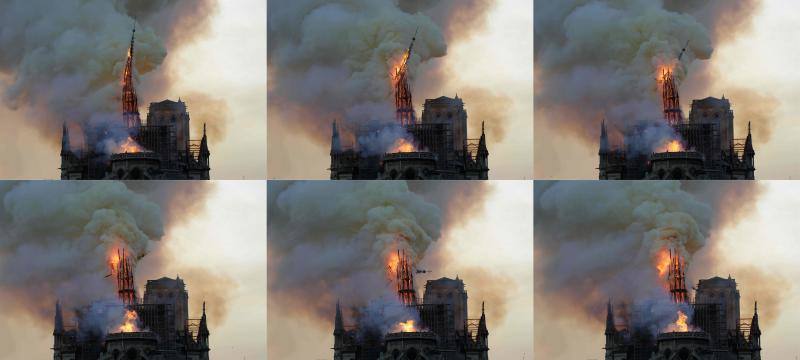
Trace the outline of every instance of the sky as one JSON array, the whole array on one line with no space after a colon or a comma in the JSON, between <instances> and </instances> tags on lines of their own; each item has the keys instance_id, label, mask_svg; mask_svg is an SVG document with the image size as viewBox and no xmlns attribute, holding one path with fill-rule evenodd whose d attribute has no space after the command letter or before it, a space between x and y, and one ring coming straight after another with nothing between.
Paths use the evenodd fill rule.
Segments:
<instances>
[{"instance_id":1,"label":"sky","mask_svg":"<svg viewBox=\"0 0 800 360\"><path fill-rule=\"evenodd\" d=\"M442 252L451 261L443 262L441 268L425 269L434 271L431 275L415 274L415 285L418 292L426 280L444 277L454 278L460 274L465 283L467 290L480 288L483 284L464 274L467 268L480 267L508 283L506 314L502 322L487 316L489 334L490 357L500 359L532 359L533 313L532 222L532 183L524 181L490 181L482 205L467 213L458 213L454 216L470 219L458 223L445 232L427 254ZM330 323L323 326L314 319L291 315L286 310L272 305L270 300L268 347L272 358L313 359L328 359L332 357L334 311L331 304ZM469 296L469 318L478 318L480 299ZM487 303L487 308L493 304Z\"/></svg>"},{"instance_id":2,"label":"sky","mask_svg":"<svg viewBox=\"0 0 800 360\"><path fill-rule=\"evenodd\" d=\"M741 192L756 191L756 187L762 188L753 207L711 234L705 248L696 254L695 258L705 256L712 248L717 261L713 268L689 269L699 278L726 277L730 274L737 282L741 297L740 305L742 317L752 317L753 301L775 296L774 292L769 294L759 292L760 285L748 274L740 273L745 269L752 269L783 283L779 310L774 306L765 306L763 301L759 301L760 326L762 331L762 357L773 359L795 359L800 353L800 347L795 340L800 334L800 310L795 306L800 300L800 289L793 280L800 276L796 261L800 253L800 247L795 236L800 230L800 226L797 222L797 210L800 205L800 184L788 181L762 181L758 183L738 183L733 185ZM548 329L548 337L569 339L568 344L557 355L556 360L593 359L603 359L604 334L604 323L583 315L558 314L556 323L547 303L537 299L535 323L537 329ZM696 285L696 278L690 281Z\"/></svg>"},{"instance_id":3,"label":"sky","mask_svg":"<svg viewBox=\"0 0 800 360\"><path fill-rule=\"evenodd\" d=\"M210 192L201 208L174 226L167 227L165 235L148 256L139 263L135 276L137 288L141 297L145 281L165 276L172 278L179 276L185 280L189 298L189 318L199 318L202 311L200 303L207 301L211 357L223 359L266 359L265 337L266 301L266 259L266 184L262 181L215 181L210 184ZM0 359L45 358L52 356L52 323L44 323L16 314L5 313L0 307L0 327L7 341ZM154 258L169 258L158 274L147 271L148 264ZM224 309L211 295L204 297L199 294L222 289L222 296L228 299ZM223 312L222 318L211 315Z\"/></svg>"},{"instance_id":4,"label":"sky","mask_svg":"<svg viewBox=\"0 0 800 360\"><path fill-rule=\"evenodd\" d=\"M531 179L533 174L532 153L533 149L531 141L533 104L532 67L533 55L532 2L524 0L498 1L489 11L485 29L474 31L470 37L454 43L448 42L447 55L430 61L431 65L440 64L444 73L448 74L445 83L439 84L442 91L438 93L421 93L411 84L417 115L421 114L422 100L444 96L453 97L466 87L481 88L509 99L504 128L505 136L501 141L488 130L492 125L487 125L487 139L489 153L490 179ZM282 123L292 120L271 118L268 127L268 179L329 179L330 143L318 143L301 133L294 131ZM469 138L477 138L480 119L470 118ZM470 115L470 98L464 98L466 111ZM327 127L325 137L329 138L330 134ZM418 78L426 75L417 73Z\"/></svg>"},{"instance_id":5,"label":"sky","mask_svg":"<svg viewBox=\"0 0 800 360\"><path fill-rule=\"evenodd\" d=\"M205 93L224 101L224 107L220 108L225 122L222 136L208 136L211 155L211 179L264 179L266 175L266 67L264 57L266 50L266 2L257 0L236 1L219 1L217 12L212 15L209 29L194 42L175 49L167 49L169 55L159 69L140 78L139 89L145 88L159 76L169 76L171 80L164 92L173 102L182 96L187 102L193 126L192 138L199 139L202 135L199 130L205 118L192 113L193 103L186 98L189 93ZM0 159L0 179L53 179L60 177L60 133L44 138L35 130L27 126L24 109L14 111L0 104L0 143L4 144ZM148 97L146 92L138 91L141 118L146 116L148 103L165 100ZM0 83L12 75L0 73Z\"/></svg>"},{"instance_id":6,"label":"sky","mask_svg":"<svg viewBox=\"0 0 800 360\"><path fill-rule=\"evenodd\" d=\"M733 87L753 89L776 98L771 136L768 140L761 134L753 132L753 139L756 153L755 162L757 179L796 179L800 174L800 164L793 150L796 134L800 133L800 125L794 118L799 109L796 100L798 96L798 73L793 70L800 59L800 47L793 45L800 32L796 25L796 13L800 8L800 4L792 1L764 1L761 7L753 16L751 29L741 32L733 39L715 48L711 59L706 61L714 74L709 93L698 94L680 93L684 114L688 114L691 99L702 98L709 96L720 97ZM535 166L535 179L597 179L598 152L599 140L589 143L582 142L569 134L559 133L554 129L537 125L534 136ZM730 98L730 90L728 94L735 115L744 113L745 109L737 108L736 98ZM745 129L736 128L737 134L744 134ZM691 73L686 81L691 81Z\"/></svg>"}]
</instances>

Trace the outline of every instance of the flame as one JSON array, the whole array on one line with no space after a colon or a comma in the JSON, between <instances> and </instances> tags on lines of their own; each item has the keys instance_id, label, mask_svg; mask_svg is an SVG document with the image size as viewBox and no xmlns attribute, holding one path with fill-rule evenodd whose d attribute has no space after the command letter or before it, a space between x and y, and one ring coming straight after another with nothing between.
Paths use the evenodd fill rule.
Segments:
<instances>
[{"instance_id":1,"label":"flame","mask_svg":"<svg viewBox=\"0 0 800 360\"><path fill-rule=\"evenodd\" d=\"M663 278L667 273L671 262L668 250L665 248L657 253L656 258L656 262L655 266L658 271L659 277Z\"/></svg>"},{"instance_id":2,"label":"flame","mask_svg":"<svg viewBox=\"0 0 800 360\"><path fill-rule=\"evenodd\" d=\"M678 310L678 316L677 320L666 328L666 332L689 332L688 316L682 311Z\"/></svg>"},{"instance_id":3,"label":"flame","mask_svg":"<svg viewBox=\"0 0 800 360\"><path fill-rule=\"evenodd\" d=\"M392 62L390 66L390 74L391 78L394 84L399 80L401 76L401 72L403 65L407 62L408 58L408 53L404 51L403 56Z\"/></svg>"},{"instance_id":4,"label":"flame","mask_svg":"<svg viewBox=\"0 0 800 360\"><path fill-rule=\"evenodd\" d=\"M396 153L413 152L417 150L413 143L403 138L398 138L394 143L392 149L388 152L392 153Z\"/></svg>"},{"instance_id":5,"label":"flame","mask_svg":"<svg viewBox=\"0 0 800 360\"><path fill-rule=\"evenodd\" d=\"M393 329L394 332L416 332L418 331L415 325L415 321L413 320L406 320L408 321L398 323Z\"/></svg>"},{"instance_id":6,"label":"flame","mask_svg":"<svg viewBox=\"0 0 800 360\"><path fill-rule=\"evenodd\" d=\"M678 140L674 139L669 141L659 148L657 152L679 152L684 151L684 147L682 143Z\"/></svg>"},{"instance_id":7,"label":"flame","mask_svg":"<svg viewBox=\"0 0 800 360\"><path fill-rule=\"evenodd\" d=\"M116 149L115 153L129 153L146 152L147 150L137 143L133 138L129 136L125 141L118 145L117 149Z\"/></svg>"},{"instance_id":8,"label":"flame","mask_svg":"<svg viewBox=\"0 0 800 360\"><path fill-rule=\"evenodd\" d=\"M397 271L399 265L400 259L398 255L395 251L391 251L387 260L387 275L391 278L393 274Z\"/></svg>"},{"instance_id":9,"label":"flame","mask_svg":"<svg viewBox=\"0 0 800 360\"><path fill-rule=\"evenodd\" d=\"M133 310L126 310L124 321L118 328L118 332L136 332L140 330L137 324L138 320L138 314Z\"/></svg>"}]
</instances>

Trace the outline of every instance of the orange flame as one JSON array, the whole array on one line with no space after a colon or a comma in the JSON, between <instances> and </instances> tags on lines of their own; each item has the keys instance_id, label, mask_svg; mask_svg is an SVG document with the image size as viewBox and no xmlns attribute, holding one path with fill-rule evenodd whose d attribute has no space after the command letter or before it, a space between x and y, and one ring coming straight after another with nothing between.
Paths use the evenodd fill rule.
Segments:
<instances>
[{"instance_id":1,"label":"orange flame","mask_svg":"<svg viewBox=\"0 0 800 360\"><path fill-rule=\"evenodd\" d=\"M406 320L408 321L398 323L393 329L394 332L416 332L418 331L415 325L415 321L413 320Z\"/></svg>"},{"instance_id":2,"label":"orange flame","mask_svg":"<svg viewBox=\"0 0 800 360\"><path fill-rule=\"evenodd\" d=\"M670 258L668 250L665 248L657 253L656 258L656 262L655 266L658 271L659 277L663 278L667 273L669 268L670 262Z\"/></svg>"},{"instance_id":3,"label":"orange flame","mask_svg":"<svg viewBox=\"0 0 800 360\"><path fill-rule=\"evenodd\" d=\"M403 138L398 138L394 143L392 149L388 152L392 153L396 153L413 152L417 150L413 143Z\"/></svg>"},{"instance_id":4,"label":"orange flame","mask_svg":"<svg viewBox=\"0 0 800 360\"><path fill-rule=\"evenodd\" d=\"M684 151L684 147L682 143L678 140L670 140L670 141L666 143L662 146L659 148L657 152L679 152Z\"/></svg>"},{"instance_id":5,"label":"orange flame","mask_svg":"<svg viewBox=\"0 0 800 360\"><path fill-rule=\"evenodd\" d=\"M387 265L387 276L390 280L393 279L394 275L395 274L397 270L399 265L400 259L395 251L390 251L389 256L386 261Z\"/></svg>"},{"instance_id":6,"label":"orange flame","mask_svg":"<svg viewBox=\"0 0 800 360\"><path fill-rule=\"evenodd\" d=\"M683 312L678 309L678 316L677 320L666 328L666 332L689 332L688 316Z\"/></svg>"},{"instance_id":7,"label":"orange flame","mask_svg":"<svg viewBox=\"0 0 800 360\"><path fill-rule=\"evenodd\" d=\"M133 138L129 136L126 140L119 145L114 153L129 153L146 152L147 150L137 143Z\"/></svg>"},{"instance_id":8,"label":"orange flame","mask_svg":"<svg viewBox=\"0 0 800 360\"><path fill-rule=\"evenodd\" d=\"M133 310L126 310L124 321L118 328L118 332L136 332L140 330L137 324L138 320L138 314Z\"/></svg>"}]
</instances>

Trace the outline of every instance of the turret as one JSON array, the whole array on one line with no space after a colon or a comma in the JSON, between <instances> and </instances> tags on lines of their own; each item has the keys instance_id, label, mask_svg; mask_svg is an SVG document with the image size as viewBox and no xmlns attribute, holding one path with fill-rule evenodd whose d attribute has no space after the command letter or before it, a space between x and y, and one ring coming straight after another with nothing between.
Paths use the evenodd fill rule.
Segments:
<instances>
[{"instance_id":1,"label":"turret","mask_svg":"<svg viewBox=\"0 0 800 360\"><path fill-rule=\"evenodd\" d=\"M607 313L605 333L606 338L605 345L604 349L606 350L606 359L613 359L613 350L616 345L617 329L616 330L614 315L610 298L607 304Z\"/></svg>"},{"instance_id":2,"label":"turret","mask_svg":"<svg viewBox=\"0 0 800 360\"><path fill-rule=\"evenodd\" d=\"M485 304L486 303L482 302L482 312L480 320L479 319L479 324L477 336L478 340L484 347L484 348L488 349L488 336L489 334L486 323L485 310Z\"/></svg>"},{"instance_id":3,"label":"turret","mask_svg":"<svg viewBox=\"0 0 800 360\"><path fill-rule=\"evenodd\" d=\"M750 122L748 122L748 134L746 138L743 158L746 168L746 179L750 180L754 180L754 169L755 171L754 163L754 159L755 153L752 142L752 137L751 133Z\"/></svg>"},{"instance_id":4,"label":"turret","mask_svg":"<svg viewBox=\"0 0 800 360\"><path fill-rule=\"evenodd\" d=\"M598 155L599 155L599 179L607 179L608 155L610 150L605 122L605 117L601 122L601 126L600 143Z\"/></svg>"},{"instance_id":5,"label":"turret","mask_svg":"<svg viewBox=\"0 0 800 360\"><path fill-rule=\"evenodd\" d=\"M331 150L331 155L341 152L341 145L339 132L336 123L335 119L332 124Z\"/></svg>"},{"instance_id":6,"label":"turret","mask_svg":"<svg viewBox=\"0 0 800 360\"><path fill-rule=\"evenodd\" d=\"M760 344L760 340L761 332L759 325L757 309L757 300L754 306L754 314L751 323L750 333L749 336L749 340L754 350L761 350Z\"/></svg>"},{"instance_id":7,"label":"turret","mask_svg":"<svg viewBox=\"0 0 800 360\"><path fill-rule=\"evenodd\" d=\"M210 166L209 162L210 158L210 152L208 147L207 140L206 124L204 122L203 129L203 135L201 141L199 159L199 161L204 167L209 168Z\"/></svg>"},{"instance_id":8,"label":"turret","mask_svg":"<svg viewBox=\"0 0 800 360\"><path fill-rule=\"evenodd\" d=\"M58 300L55 305L54 328L53 334L54 338L54 350L58 351L57 350L60 346L62 341L62 337L64 333L64 329L62 313L61 306Z\"/></svg>"},{"instance_id":9,"label":"turret","mask_svg":"<svg viewBox=\"0 0 800 360\"><path fill-rule=\"evenodd\" d=\"M334 349L340 349L343 345L344 325L343 327L342 313L341 313L339 301L337 299L336 307L335 322L335 326L333 334L335 339L334 345Z\"/></svg>"},{"instance_id":10,"label":"turret","mask_svg":"<svg viewBox=\"0 0 800 360\"><path fill-rule=\"evenodd\" d=\"M210 334L207 325L206 311L205 302L203 302L203 311L198 330L197 341L201 348L201 349L205 350L209 349L209 336Z\"/></svg>"},{"instance_id":11,"label":"turret","mask_svg":"<svg viewBox=\"0 0 800 360\"><path fill-rule=\"evenodd\" d=\"M61 156L65 156L69 154L71 151L71 147L69 133L66 123L62 123L62 133L61 152Z\"/></svg>"},{"instance_id":12,"label":"turret","mask_svg":"<svg viewBox=\"0 0 800 360\"><path fill-rule=\"evenodd\" d=\"M481 171L480 180L488 180L488 169L489 171L488 160L489 152L486 144L485 127L484 122L482 122L481 135L478 146L477 157L477 162Z\"/></svg>"}]
</instances>

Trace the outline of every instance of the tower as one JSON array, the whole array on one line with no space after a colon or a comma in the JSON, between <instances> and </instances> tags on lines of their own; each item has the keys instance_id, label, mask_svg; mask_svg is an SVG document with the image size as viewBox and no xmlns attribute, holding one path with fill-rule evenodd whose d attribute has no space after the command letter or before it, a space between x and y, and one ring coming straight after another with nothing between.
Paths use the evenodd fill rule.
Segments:
<instances>
[{"instance_id":1,"label":"tower","mask_svg":"<svg viewBox=\"0 0 800 360\"><path fill-rule=\"evenodd\" d=\"M116 275L116 279L118 292L118 296L124 305L133 305L137 303L134 281L134 271L133 266L128 258L124 249L120 250L117 250L117 258L116 267L114 271Z\"/></svg>"},{"instance_id":2,"label":"tower","mask_svg":"<svg viewBox=\"0 0 800 360\"><path fill-rule=\"evenodd\" d=\"M615 321L611 301L609 298L607 305L607 313L605 333L606 340L604 349L606 350L606 354L605 359L609 360L613 359L613 350L616 345L617 330L615 325Z\"/></svg>"},{"instance_id":3,"label":"tower","mask_svg":"<svg viewBox=\"0 0 800 360\"><path fill-rule=\"evenodd\" d=\"M417 300L413 282L413 273L412 266L408 257L406 254L405 250L397 250L398 263L396 271L396 282L398 295L402 304L408 306L417 305Z\"/></svg>"},{"instance_id":4,"label":"tower","mask_svg":"<svg viewBox=\"0 0 800 360\"><path fill-rule=\"evenodd\" d=\"M209 335L210 335L207 324L206 310L205 301L203 303L203 310L202 315L199 326L198 332L197 341L200 346L201 350L209 350Z\"/></svg>"},{"instance_id":5,"label":"tower","mask_svg":"<svg viewBox=\"0 0 800 360\"><path fill-rule=\"evenodd\" d=\"M123 74L122 108L123 114L123 123L128 129L141 127L141 121L138 109L138 101L133 82L133 62L134 52L135 30L135 25L132 32L132 34L127 59Z\"/></svg>"},{"instance_id":6,"label":"tower","mask_svg":"<svg viewBox=\"0 0 800 360\"><path fill-rule=\"evenodd\" d=\"M334 336L334 349L336 353L343 347L344 343L344 329L342 315L338 299L336 304L335 325L333 334Z\"/></svg>"},{"instance_id":7,"label":"tower","mask_svg":"<svg viewBox=\"0 0 800 360\"><path fill-rule=\"evenodd\" d=\"M396 109L396 118L401 126L410 125L416 123L416 118L413 106L412 96L407 77L408 62L412 53L418 29L416 30L409 47L404 54L400 65L395 68L392 75L394 83L394 93Z\"/></svg>"},{"instance_id":8,"label":"tower","mask_svg":"<svg viewBox=\"0 0 800 360\"><path fill-rule=\"evenodd\" d=\"M60 350L65 329L64 329L62 313L61 306L58 300L55 305L54 328L53 335L54 339L53 349L57 354Z\"/></svg>"},{"instance_id":9,"label":"tower","mask_svg":"<svg viewBox=\"0 0 800 360\"><path fill-rule=\"evenodd\" d=\"M488 164L488 158L489 154L488 149L486 144L485 129L483 121L482 123L482 131L479 143L477 155L477 162L481 172L480 177L481 180L488 180L488 173L489 169Z\"/></svg>"},{"instance_id":10,"label":"tower","mask_svg":"<svg viewBox=\"0 0 800 360\"><path fill-rule=\"evenodd\" d=\"M605 122L605 118L603 118L601 122L601 126L600 143L598 155L599 155L599 179L607 179L608 158L609 150L609 146L607 132Z\"/></svg>"},{"instance_id":11,"label":"tower","mask_svg":"<svg viewBox=\"0 0 800 360\"><path fill-rule=\"evenodd\" d=\"M754 180L754 169L755 171L754 163L754 159L755 153L752 142L752 137L751 133L750 122L748 122L748 133L746 138L743 159L746 168L745 179L750 180Z\"/></svg>"},{"instance_id":12,"label":"tower","mask_svg":"<svg viewBox=\"0 0 800 360\"><path fill-rule=\"evenodd\" d=\"M760 341L761 331L759 325L757 309L757 300L754 305L754 314L752 318L749 337L749 341L751 345L754 352L754 359L760 359L760 349L761 351Z\"/></svg>"},{"instance_id":13,"label":"tower","mask_svg":"<svg viewBox=\"0 0 800 360\"><path fill-rule=\"evenodd\" d=\"M685 280L685 263L677 250L674 251L670 248L670 260L668 272L668 277L670 293L673 302L678 303L689 303Z\"/></svg>"}]
</instances>

